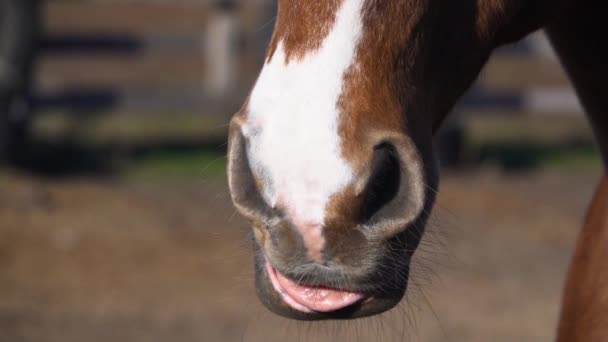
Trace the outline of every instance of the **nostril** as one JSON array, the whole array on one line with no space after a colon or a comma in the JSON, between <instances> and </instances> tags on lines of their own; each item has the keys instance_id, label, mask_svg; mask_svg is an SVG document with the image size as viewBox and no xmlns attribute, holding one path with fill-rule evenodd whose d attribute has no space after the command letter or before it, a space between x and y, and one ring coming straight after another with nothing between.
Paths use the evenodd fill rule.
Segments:
<instances>
[{"instance_id":1,"label":"nostril","mask_svg":"<svg viewBox=\"0 0 608 342\"><path fill-rule=\"evenodd\" d=\"M383 143L375 146L372 162L372 171L364 192L364 199L362 207L362 217L365 222L369 221L374 215L394 198L398 193L401 181L401 169L398 154L393 145L389 143Z\"/></svg>"},{"instance_id":2,"label":"nostril","mask_svg":"<svg viewBox=\"0 0 608 342\"><path fill-rule=\"evenodd\" d=\"M256 180L250 167L246 149L246 141L237 124L232 123L229 140L228 157L228 180L231 196L235 205L243 215L251 219L258 218L269 218L272 214L272 210L263 197L261 193Z\"/></svg>"}]
</instances>

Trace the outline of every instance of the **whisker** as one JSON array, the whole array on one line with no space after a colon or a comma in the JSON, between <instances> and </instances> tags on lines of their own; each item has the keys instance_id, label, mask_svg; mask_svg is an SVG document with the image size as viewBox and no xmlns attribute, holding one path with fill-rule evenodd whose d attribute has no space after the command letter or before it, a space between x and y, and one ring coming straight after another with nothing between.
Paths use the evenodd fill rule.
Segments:
<instances>
[{"instance_id":1,"label":"whisker","mask_svg":"<svg viewBox=\"0 0 608 342\"><path fill-rule=\"evenodd\" d=\"M269 25L275 21L276 21L277 17L278 16L275 16L269 20L262 25L255 31L253 32L256 34L260 33L262 31Z\"/></svg>"}]
</instances>

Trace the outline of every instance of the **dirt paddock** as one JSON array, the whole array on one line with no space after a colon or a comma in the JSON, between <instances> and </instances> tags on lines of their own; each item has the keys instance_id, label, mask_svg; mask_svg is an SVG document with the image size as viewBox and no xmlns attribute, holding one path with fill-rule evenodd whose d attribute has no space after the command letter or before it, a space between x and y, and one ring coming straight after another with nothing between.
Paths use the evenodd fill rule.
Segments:
<instances>
[{"instance_id":1,"label":"dirt paddock","mask_svg":"<svg viewBox=\"0 0 608 342\"><path fill-rule=\"evenodd\" d=\"M159 184L87 179L63 181L42 180L9 173L0 176L0 341L314 341L550 341L554 335L561 289L568 260L598 173L590 172L541 172L507 175L487 171L444 175L442 189L427 238L416 258L413 282L406 300L402 306L379 318L339 323L298 323L277 318L259 305L253 291L248 227L233 211L225 185L202 182L165 183Z\"/></svg>"}]
</instances>

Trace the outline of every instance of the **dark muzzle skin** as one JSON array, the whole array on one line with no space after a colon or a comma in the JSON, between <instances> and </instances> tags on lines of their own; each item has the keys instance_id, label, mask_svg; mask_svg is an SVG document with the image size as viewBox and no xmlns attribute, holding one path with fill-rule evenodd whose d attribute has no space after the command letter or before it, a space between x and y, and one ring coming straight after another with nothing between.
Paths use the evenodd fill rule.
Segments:
<instances>
[{"instance_id":1,"label":"dark muzzle skin","mask_svg":"<svg viewBox=\"0 0 608 342\"><path fill-rule=\"evenodd\" d=\"M360 318L376 315L392 309L399 304L407 290L410 266L412 256L424 231L420 231L415 234L404 232L390 239L385 242L387 253L376 260L374 266L368 273L354 276L346 272L337 270L331 267L324 266L320 269L309 263L288 269L303 269L299 272L277 270L290 278L312 286L323 286L327 284L348 284L344 289L363 293L363 298L353 304L335 311L327 312L304 312L293 308L286 304L283 295L274 288L271 281L268 266L269 261L258 243L254 241L254 259L256 292L261 302L271 311L281 316L297 320L313 321L320 320L339 320ZM422 218L418 223L422 224Z\"/></svg>"}]
</instances>

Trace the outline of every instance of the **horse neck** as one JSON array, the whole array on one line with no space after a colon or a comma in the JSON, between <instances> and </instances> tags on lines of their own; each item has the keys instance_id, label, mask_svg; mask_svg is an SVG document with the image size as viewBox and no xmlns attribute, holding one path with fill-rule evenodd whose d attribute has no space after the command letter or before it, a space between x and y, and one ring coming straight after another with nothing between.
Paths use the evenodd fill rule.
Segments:
<instances>
[{"instance_id":1,"label":"horse neck","mask_svg":"<svg viewBox=\"0 0 608 342\"><path fill-rule=\"evenodd\" d=\"M564 294L563 307L559 329L559 341L597 341L604 340L608 334L608 268L606 264L608 256L608 176L604 176L599 184L577 244Z\"/></svg>"}]
</instances>

